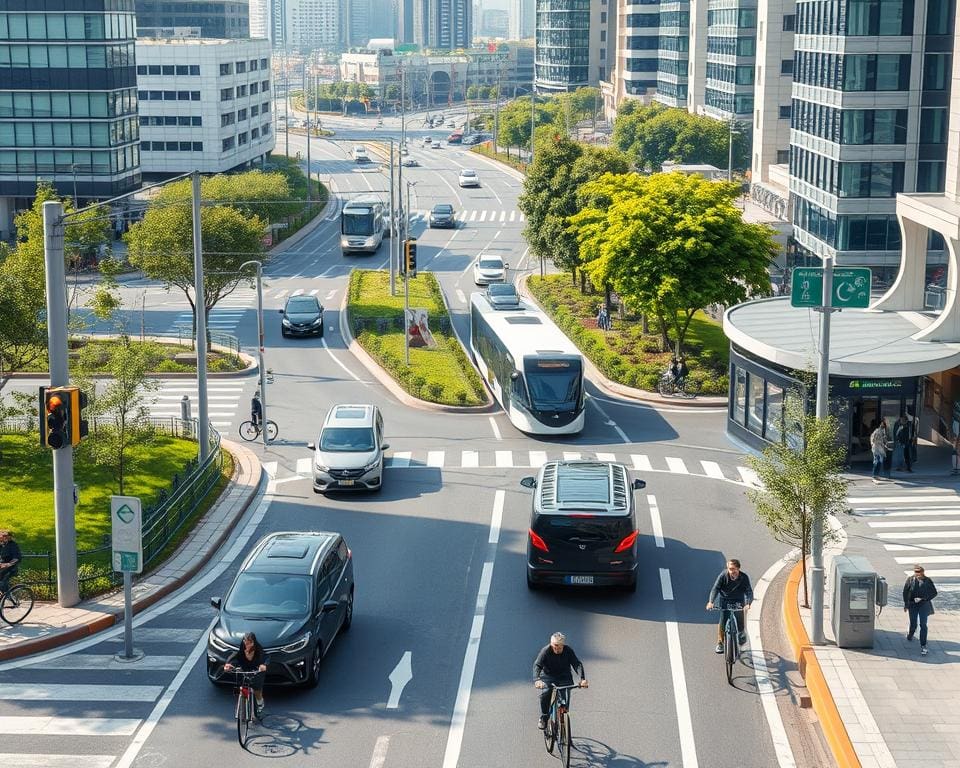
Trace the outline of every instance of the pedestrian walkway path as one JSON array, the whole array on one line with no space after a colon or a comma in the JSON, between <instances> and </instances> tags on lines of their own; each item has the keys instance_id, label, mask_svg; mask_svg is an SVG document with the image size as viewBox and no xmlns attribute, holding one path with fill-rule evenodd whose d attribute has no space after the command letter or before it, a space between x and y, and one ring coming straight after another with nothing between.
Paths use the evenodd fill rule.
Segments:
<instances>
[{"instance_id":1,"label":"pedestrian walkway path","mask_svg":"<svg viewBox=\"0 0 960 768\"><path fill-rule=\"evenodd\" d=\"M460 222L485 223L520 223L525 222L525 215L518 210L463 209L456 212L455 219ZM414 218L423 221L428 221L430 210L416 210L412 212Z\"/></svg>"},{"instance_id":2,"label":"pedestrian walkway path","mask_svg":"<svg viewBox=\"0 0 960 768\"><path fill-rule=\"evenodd\" d=\"M246 416L246 406L251 398L255 382L244 380L210 380L207 385L209 422L224 436L235 430ZM177 379L175 380L164 380L158 390L149 394L145 399L149 415L153 417L181 417L181 399L185 396L190 400L191 417L196 418L198 414L198 389L194 379Z\"/></svg>"},{"instance_id":3,"label":"pedestrian walkway path","mask_svg":"<svg viewBox=\"0 0 960 768\"><path fill-rule=\"evenodd\" d=\"M389 469L445 468L450 469L537 469L548 461L591 459L624 463L639 473L667 473L715 479L750 487L760 487L759 479L753 470L745 466L723 466L716 461L683 459L678 457L652 457L646 454L620 454L604 452L584 452L566 451L559 453L543 451L515 451L509 450L487 451L435 449L437 450L393 451L385 460L385 467ZM306 457L296 460L296 475L310 478L312 458ZM276 462L265 465L269 474L276 476L278 469Z\"/></svg>"}]
</instances>

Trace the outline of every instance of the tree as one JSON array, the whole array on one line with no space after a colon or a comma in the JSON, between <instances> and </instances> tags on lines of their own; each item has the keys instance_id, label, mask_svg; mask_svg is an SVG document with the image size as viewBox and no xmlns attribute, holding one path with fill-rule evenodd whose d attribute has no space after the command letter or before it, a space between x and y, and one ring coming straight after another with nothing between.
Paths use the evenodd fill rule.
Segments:
<instances>
[{"instance_id":1,"label":"tree","mask_svg":"<svg viewBox=\"0 0 960 768\"><path fill-rule=\"evenodd\" d=\"M474 84L467 87L466 98L469 100L475 100L479 98L479 87Z\"/></svg>"},{"instance_id":2,"label":"tree","mask_svg":"<svg viewBox=\"0 0 960 768\"><path fill-rule=\"evenodd\" d=\"M201 192L204 203L228 205L239 210L249 217L256 217L265 222L275 222L292 215L299 213L302 207L302 202L294 197L290 184L283 173L253 170L238 174L217 174L202 180ZM186 199L189 200L189 183L183 182L183 190L187 192Z\"/></svg>"},{"instance_id":3,"label":"tree","mask_svg":"<svg viewBox=\"0 0 960 768\"><path fill-rule=\"evenodd\" d=\"M697 311L712 304L730 305L769 292L768 267L778 251L770 227L746 223L734 203L740 191L736 185L675 173L662 173L649 176L608 174L583 186L580 193L581 212L570 219L569 228L578 241L583 267L595 285L612 285L630 304L659 320L665 346L670 345L669 330L673 329L677 355L681 353L688 326Z\"/></svg>"},{"instance_id":4,"label":"tree","mask_svg":"<svg viewBox=\"0 0 960 768\"><path fill-rule=\"evenodd\" d=\"M385 99L389 102L398 102L401 95L400 87L395 82L386 87L385 92Z\"/></svg>"},{"instance_id":5,"label":"tree","mask_svg":"<svg viewBox=\"0 0 960 768\"><path fill-rule=\"evenodd\" d=\"M845 453L839 439L839 423L833 415L821 420L805 410L802 391L793 391L788 394L784 411L786 440L769 445L759 457L748 457L748 463L757 474L763 488L747 492L758 515L776 540L800 549L803 574L804 607L810 607L806 570L806 557L811 548L814 522L819 520L824 534L824 543L835 540L835 535L828 524L829 516L847 509L847 482L842 476Z\"/></svg>"},{"instance_id":6,"label":"tree","mask_svg":"<svg viewBox=\"0 0 960 768\"><path fill-rule=\"evenodd\" d=\"M194 291L193 243L189 180L165 186L158 197L152 202L143 220L132 227L126 236L129 249L129 261L151 278L165 282L168 288L177 287L183 292L189 302L196 322L196 307ZM267 221L231 205L204 206L201 210L201 222L204 275L204 311L206 316L219 301L233 292L242 277L238 272L240 264L248 260L264 258L262 241ZM201 195L206 198L204 191L209 180L203 180Z\"/></svg>"}]
</instances>

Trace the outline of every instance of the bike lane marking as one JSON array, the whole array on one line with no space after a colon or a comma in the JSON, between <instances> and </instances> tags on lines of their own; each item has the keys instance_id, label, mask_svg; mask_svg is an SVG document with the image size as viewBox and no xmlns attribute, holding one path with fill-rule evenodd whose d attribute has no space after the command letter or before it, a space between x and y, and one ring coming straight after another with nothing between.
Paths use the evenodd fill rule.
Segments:
<instances>
[{"instance_id":1,"label":"bike lane marking","mask_svg":"<svg viewBox=\"0 0 960 768\"><path fill-rule=\"evenodd\" d=\"M677 718L681 751L681 761L684 768L698 768L695 741L682 656L678 622L674 620L665 621L667 636L667 641ZM669 569L661 568L660 572L662 593L664 601L670 601L674 599Z\"/></svg>"}]
</instances>

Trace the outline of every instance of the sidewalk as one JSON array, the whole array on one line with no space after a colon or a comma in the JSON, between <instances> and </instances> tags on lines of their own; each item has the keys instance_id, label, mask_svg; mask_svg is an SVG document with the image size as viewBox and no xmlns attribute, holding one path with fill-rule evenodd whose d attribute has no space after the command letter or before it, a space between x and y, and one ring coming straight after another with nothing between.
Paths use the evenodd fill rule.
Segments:
<instances>
[{"instance_id":1,"label":"sidewalk","mask_svg":"<svg viewBox=\"0 0 960 768\"><path fill-rule=\"evenodd\" d=\"M234 475L220 499L194 528L181 545L178 553L154 571L136 578L133 587L134 614L139 613L189 581L208 563L212 554L219 548L248 507L260 486L262 467L257 455L245 446L224 440L222 445L232 454L234 461ZM37 603L24 623L13 627L3 626L0 630L0 662L48 650L77 640L108 628L123 621L123 590L84 601L72 608L62 608L55 603Z\"/></svg>"}]
</instances>

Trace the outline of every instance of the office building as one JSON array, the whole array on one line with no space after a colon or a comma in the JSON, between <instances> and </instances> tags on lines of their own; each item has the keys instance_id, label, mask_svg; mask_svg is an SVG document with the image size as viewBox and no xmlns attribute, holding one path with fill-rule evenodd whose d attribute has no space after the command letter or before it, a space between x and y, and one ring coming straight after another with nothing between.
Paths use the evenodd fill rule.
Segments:
<instances>
[{"instance_id":1,"label":"office building","mask_svg":"<svg viewBox=\"0 0 960 768\"><path fill-rule=\"evenodd\" d=\"M275 48L283 48L292 51L308 52L315 49L336 50L341 46L341 7L340 0L269 0L269 17L270 38Z\"/></svg>"},{"instance_id":2,"label":"office building","mask_svg":"<svg viewBox=\"0 0 960 768\"><path fill-rule=\"evenodd\" d=\"M488 9L481 12L480 35L486 37L505 38L509 35L510 21L509 12L501 9Z\"/></svg>"},{"instance_id":3,"label":"office building","mask_svg":"<svg viewBox=\"0 0 960 768\"><path fill-rule=\"evenodd\" d=\"M270 20L271 4L269 0L249 0L249 25L251 38L270 38Z\"/></svg>"},{"instance_id":4,"label":"office building","mask_svg":"<svg viewBox=\"0 0 960 768\"><path fill-rule=\"evenodd\" d=\"M510 0L509 7L509 27L507 35L511 40L521 40L535 37L536 17L536 0Z\"/></svg>"},{"instance_id":5,"label":"office building","mask_svg":"<svg viewBox=\"0 0 960 768\"><path fill-rule=\"evenodd\" d=\"M722 120L740 119L750 121L753 115L756 51L757 13L757 0L709 0L706 13L707 30L706 51L702 61L706 69L702 103L696 103L694 111ZM698 59L693 65L698 67L702 64Z\"/></svg>"},{"instance_id":6,"label":"office building","mask_svg":"<svg viewBox=\"0 0 960 768\"><path fill-rule=\"evenodd\" d=\"M449 51L469 48L472 43L473 31L473 8L471 0L412 0L412 42L418 45L423 50Z\"/></svg>"},{"instance_id":7,"label":"office building","mask_svg":"<svg viewBox=\"0 0 960 768\"><path fill-rule=\"evenodd\" d=\"M365 46L371 38L370 31L372 12L371 0L340 0L340 22L341 44L344 48L359 47Z\"/></svg>"},{"instance_id":8,"label":"office building","mask_svg":"<svg viewBox=\"0 0 960 768\"><path fill-rule=\"evenodd\" d=\"M656 58L656 92L653 98L669 107L687 107L690 30L690 0L670 0L659 4L659 30L654 27L649 31L653 34L658 34L658 48ZM651 6L631 6L628 1L621 0L628 16L636 13L633 8L644 9ZM652 19L643 19L652 27ZM624 15L620 16L620 23L624 22ZM651 9L658 10L655 4ZM622 26L619 35L623 36Z\"/></svg>"},{"instance_id":9,"label":"office building","mask_svg":"<svg viewBox=\"0 0 960 768\"><path fill-rule=\"evenodd\" d=\"M535 87L538 92L564 92L587 86L595 86L607 79L616 66L617 52L617 10L608 0L592 3L588 0L536 0L536 19Z\"/></svg>"},{"instance_id":10,"label":"office building","mask_svg":"<svg viewBox=\"0 0 960 768\"><path fill-rule=\"evenodd\" d=\"M199 37L224 39L250 37L250 9L247 0L135 0L137 31L138 37L163 36L158 30L193 27L199 29Z\"/></svg>"},{"instance_id":11,"label":"office building","mask_svg":"<svg viewBox=\"0 0 960 768\"><path fill-rule=\"evenodd\" d=\"M140 187L140 166L134 41L135 17L133 0L60 0L57 11L40 14L10 11L0 16L0 36L6 44L0 46L0 239L11 238L14 212L31 206L38 181L50 181L61 195L77 198L80 202L115 197Z\"/></svg>"},{"instance_id":12,"label":"office building","mask_svg":"<svg viewBox=\"0 0 960 768\"><path fill-rule=\"evenodd\" d=\"M264 39L231 40L139 39L136 45L141 159L143 175L168 176L197 169L204 173L217 173L261 163L276 144L272 128L272 90L270 63L271 42Z\"/></svg>"},{"instance_id":13,"label":"office building","mask_svg":"<svg viewBox=\"0 0 960 768\"><path fill-rule=\"evenodd\" d=\"M659 64L663 64L665 69L676 69L678 65L671 65L665 62L674 61L669 53L660 58L661 29L663 12L661 4L644 0L618 0L616 8L617 22L616 30L617 44L611 65L615 65L618 73L616 79L622 96L642 96L653 92L659 85ZM663 93L671 92L669 86L664 82ZM667 23L680 20L667 18ZM686 62L684 58L683 65L685 71Z\"/></svg>"}]
</instances>

